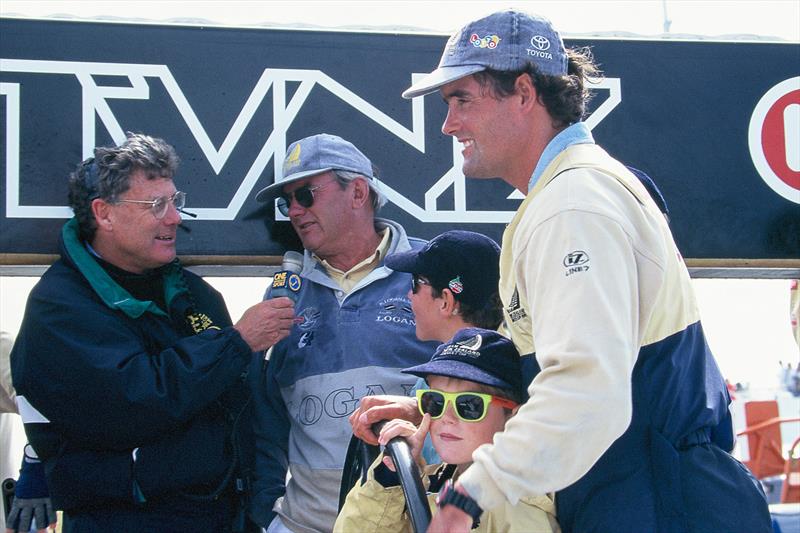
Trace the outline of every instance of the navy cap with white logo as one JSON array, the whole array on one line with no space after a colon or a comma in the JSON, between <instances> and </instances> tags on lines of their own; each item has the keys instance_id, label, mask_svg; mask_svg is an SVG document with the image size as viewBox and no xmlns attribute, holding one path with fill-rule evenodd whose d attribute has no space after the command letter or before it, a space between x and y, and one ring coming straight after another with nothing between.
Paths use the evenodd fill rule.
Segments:
<instances>
[{"instance_id":1,"label":"navy cap with white logo","mask_svg":"<svg viewBox=\"0 0 800 533\"><path fill-rule=\"evenodd\" d=\"M419 249L389 254L384 263L393 270L420 275L428 279L437 290L450 289L455 299L470 305L477 310L495 304L493 297L498 293L500 248L495 241L484 235L475 232L460 230L450 230L439 235Z\"/></svg>"},{"instance_id":2,"label":"navy cap with white logo","mask_svg":"<svg viewBox=\"0 0 800 533\"><path fill-rule=\"evenodd\" d=\"M519 400L526 399L527 392L524 383L519 353L512 342L496 331L479 328L465 328L458 331L450 341L439 346L429 362L402 370L402 372L425 378L430 375L434 375L457 378L508 390Z\"/></svg>"},{"instance_id":3,"label":"navy cap with white logo","mask_svg":"<svg viewBox=\"0 0 800 533\"><path fill-rule=\"evenodd\" d=\"M555 76L567 74L567 54L561 37L548 20L542 17L511 10L495 13L470 23L451 36L446 45L437 69L413 85L401 95L408 99L430 93L451 82L487 69L502 71L524 70L529 62L535 64L541 73Z\"/></svg>"}]
</instances>

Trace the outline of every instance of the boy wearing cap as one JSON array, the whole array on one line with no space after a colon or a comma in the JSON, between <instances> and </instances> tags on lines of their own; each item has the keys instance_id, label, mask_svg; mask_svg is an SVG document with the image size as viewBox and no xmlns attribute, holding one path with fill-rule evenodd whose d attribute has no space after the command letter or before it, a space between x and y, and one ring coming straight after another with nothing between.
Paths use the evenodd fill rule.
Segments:
<instances>
[{"instance_id":1,"label":"boy wearing cap","mask_svg":"<svg viewBox=\"0 0 800 533\"><path fill-rule=\"evenodd\" d=\"M448 342L439 347L429 362L402 371L426 379L429 388L419 389L416 394L418 408L423 417L419 428L404 419L395 419L386 424L380 434L381 445L398 436L407 438L416 460L421 463L431 508L463 505L452 490L452 482L471 464L474 451L480 446L491 442L494 434L502 429L526 396L518 354L512 343L495 331L478 328L466 328L461 330ZM389 457L381 457L371 468L364 486L358 484L351 490L333 531L384 532L409 530L410 524L405 508L405 500ZM522 498L516 505L505 504L485 513L476 508L466 507L471 513L478 532L523 531L530 533L541 533L559 531L552 498L543 495ZM425 465L420 456L423 440L429 432L437 452L444 462L437 465Z\"/></svg>"},{"instance_id":2,"label":"boy wearing cap","mask_svg":"<svg viewBox=\"0 0 800 533\"><path fill-rule=\"evenodd\" d=\"M393 271L383 263L387 254L419 249L425 241L409 238L400 224L376 217L376 212L385 202L369 159L350 142L334 135L317 134L290 144L277 181L258 193L258 201L277 201L277 208L288 217L304 246L300 286L294 308L296 319L288 337L274 347L265 371L253 373L260 377L253 382L256 444L256 467L251 513L255 522L272 532L330 532L336 517L340 481L351 430L347 419L362 396L377 394L407 395L415 380L399 370L428 360L436 345L417 340L408 292L412 277L406 273Z\"/></svg>"},{"instance_id":3,"label":"boy wearing cap","mask_svg":"<svg viewBox=\"0 0 800 533\"><path fill-rule=\"evenodd\" d=\"M394 270L413 274L409 295L416 325L416 335L421 340L433 340L443 343L449 341L459 329L474 327L497 330L502 321L502 306L498 293L500 248L490 237L470 231L450 230L434 238L421 249L387 255L386 264ZM413 398L376 395L364 398L350 418L354 434L366 442L375 445L377 440L372 431L372 424L383 419L404 418L419 424L419 414ZM523 362L527 371L535 362L529 357Z\"/></svg>"},{"instance_id":4,"label":"boy wearing cap","mask_svg":"<svg viewBox=\"0 0 800 533\"><path fill-rule=\"evenodd\" d=\"M458 330L470 326L496 330L502 322L502 309L498 292L500 248L491 238L473 231L450 230L436 237L420 249L391 254L386 257L386 265L396 271L412 273L412 282L409 294L416 323L416 335L421 340L435 340L442 342L449 341Z\"/></svg>"},{"instance_id":5,"label":"boy wearing cap","mask_svg":"<svg viewBox=\"0 0 800 533\"><path fill-rule=\"evenodd\" d=\"M508 429L476 452L474 464L461 476L455 488L488 510L524 495L556 491L559 522L565 532L614 532L770 531L767 503L757 481L729 454L734 442L725 383L705 340L688 273L661 211L634 174L595 144L591 132L583 122L589 94L588 82L599 74L586 50L566 50L559 34L545 18L505 10L471 22L449 39L437 69L414 84L403 96L411 98L439 90L449 109L442 131L463 143L463 173L469 178L501 178L527 196L503 235L500 293L511 338L522 355L534 353L542 370L529 387L530 397ZM433 530L467 531L471 522L468 515L449 506L430 523Z\"/></svg>"}]
</instances>

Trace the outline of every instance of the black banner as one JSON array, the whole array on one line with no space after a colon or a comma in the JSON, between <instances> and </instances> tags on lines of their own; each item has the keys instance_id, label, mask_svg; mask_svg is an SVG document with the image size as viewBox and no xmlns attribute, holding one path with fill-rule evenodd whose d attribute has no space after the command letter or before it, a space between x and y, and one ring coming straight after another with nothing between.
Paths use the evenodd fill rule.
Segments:
<instances>
[{"instance_id":1,"label":"black banner","mask_svg":"<svg viewBox=\"0 0 800 533\"><path fill-rule=\"evenodd\" d=\"M290 226L269 206L254 202L255 193L271 182L290 142L323 131L352 140L378 167L390 202L379 215L402 222L409 234L426 238L455 227L483 232L498 240L522 198L501 180L465 180L460 170L460 146L440 131L446 109L437 93L411 102L399 97L415 75L434 69L445 42L445 36L292 30L189 27L89 22L0 19L0 110L3 128L0 150L0 254L56 254L59 228L72 213L66 206L66 176L97 145L118 144L129 130L159 136L174 145L183 160L175 184L188 193L187 208L201 216L184 222L188 231L179 233L179 255L236 257L246 265L248 256L276 255L299 245ZM567 46L590 46L606 77L596 88L589 124L598 143L617 158L652 175L668 202L673 230L684 257L713 265L768 263L773 260L796 269L800 266L800 48L798 44L574 39Z\"/></svg>"}]
</instances>

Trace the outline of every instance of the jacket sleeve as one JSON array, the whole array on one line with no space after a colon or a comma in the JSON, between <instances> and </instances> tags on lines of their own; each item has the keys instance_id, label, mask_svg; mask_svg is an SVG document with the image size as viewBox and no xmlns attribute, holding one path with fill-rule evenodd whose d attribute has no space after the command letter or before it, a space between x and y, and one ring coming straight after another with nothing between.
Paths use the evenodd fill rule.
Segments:
<instances>
[{"instance_id":1,"label":"jacket sleeve","mask_svg":"<svg viewBox=\"0 0 800 533\"><path fill-rule=\"evenodd\" d=\"M12 357L14 383L17 389L72 445L86 449L123 450L145 445L174 430L211 405L239 378L253 354L234 328L210 329L196 335L180 338L165 319L146 313L135 320L107 307L86 287L75 284L65 291L41 286L41 281L29 298L24 320ZM162 336L162 347L153 342L153 330Z\"/></svg>"},{"instance_id":2,"label":"jacket sleeve","mask_svg":"<svg viewBox=\"0 0 800 533\"><path fill-rule=\"evenodd\" d=\"M290 426L287 412L275 374L283 353L279 348L280 344L273 349L268 363L260 357L256 358L248 377L251 388L254 415L253 426L255 445L255 460L253 492L250 504L250 517L257 524L266 528L275 515L273 508L275 501L285 493L285 483L288 466L288 449Z\"/></svg>"},{"instance_id":3,"label":"jacket sleeve","mask_svg":"<svg viewBox=\"0 0 800 533\"><path fill-rule=\"evenodd\" d=\"M406 503L401 485L385 487L375 480L374 471L383 458L382 453L370 467L367 480L363 485L358 482L348 494L344 505L334 525L334 533L344 533L356 531L363 533L391 533L396 532L401 533L411 532L411 524L405 509Z\"/></svg>"},{"instance_id":4,"label":"jacket sleeve","mask_svg":"<svg viewBox=\"0 0 800 533\"><path fill-rule=\"evenodd\" d=\"M504 431L495 435L493 444L480 446L473 454L474 463L460 478L461 483L484 509L492 509L506 500L515 503L521 496L559 491L580 479L627 428L632 417L632 396L631 373L637 358L639 319L637 267L630 238L621 224L606 216L576 209L553 216L529 232L514 251L519 292L526 294L530 307L537 358L542 370L529 387L530 398L508 422ZM584 250L591 258L591 270L566 277L562 260L571 250Z\"/></svg>"}]
</instances>

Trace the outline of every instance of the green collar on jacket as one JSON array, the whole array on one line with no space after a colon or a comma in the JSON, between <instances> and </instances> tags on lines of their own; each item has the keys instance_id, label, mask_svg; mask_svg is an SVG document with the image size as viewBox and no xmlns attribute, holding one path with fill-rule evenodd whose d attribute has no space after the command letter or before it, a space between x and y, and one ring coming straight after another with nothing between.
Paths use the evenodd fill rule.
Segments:
<instances>
[{"instance_id":1,"label":"green collar on jacket","mask_svg":"<svg viewBox=\"0 0 800 533\"><path fill-rule=\"evenodd\" d=\"M138 300L116 283L102 267L93 258L80 239L77 219L73 218L62 227L62 237L66 253L77 268L87 280L95 292L109 308L118 309L130 317L135 319L141 317L146 311L163 316L168 315L153 302ZM185 281L180 272L181 267L177 258L164 268L164 281L165 299L168 307L175 297L188 291Z\"/></svg>"}]
</instances>

